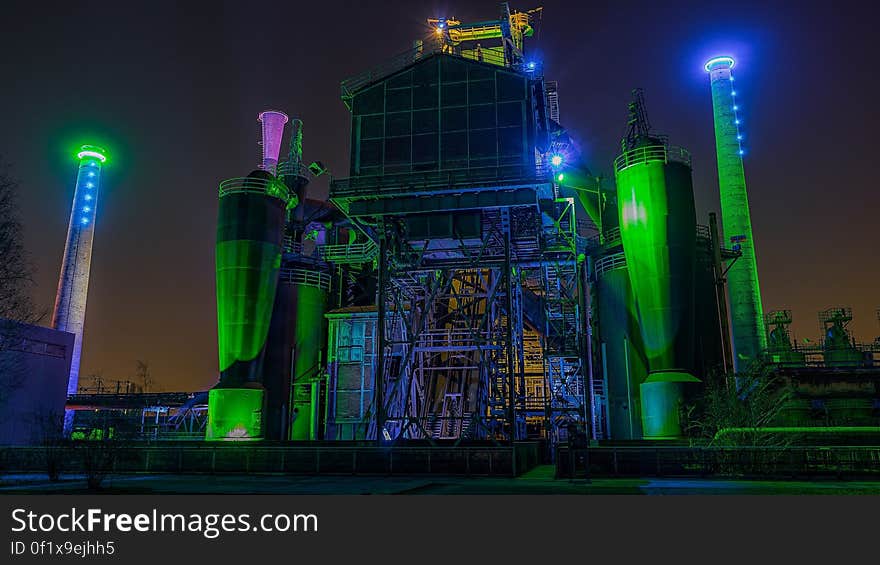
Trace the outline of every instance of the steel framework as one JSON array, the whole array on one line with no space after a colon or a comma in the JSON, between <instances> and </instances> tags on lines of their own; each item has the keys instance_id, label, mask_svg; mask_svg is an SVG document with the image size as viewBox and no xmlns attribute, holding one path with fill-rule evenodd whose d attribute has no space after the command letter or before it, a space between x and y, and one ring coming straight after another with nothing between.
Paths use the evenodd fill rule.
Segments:
<instances>
[{"instance_id":1,"label":"steel framework","mask_svg":"<svg viewBox=\"0 0 880 565\"><path fill-rule=\"evenodd\" d=\"M590 393L584 383L589 359L585 337L583 267L579 260L573 200L556 199L549 202L481 209L479 237L451 239L414 239L408 235L406 217L381 216L376 227L379 269L375 328L384 328L370 345L375 352L375 372L373 402L363 416L367 438L402 439L486 439L505 441L540 436L564 438L568 424L588 421Z\"/></svg>"}]
</instances>

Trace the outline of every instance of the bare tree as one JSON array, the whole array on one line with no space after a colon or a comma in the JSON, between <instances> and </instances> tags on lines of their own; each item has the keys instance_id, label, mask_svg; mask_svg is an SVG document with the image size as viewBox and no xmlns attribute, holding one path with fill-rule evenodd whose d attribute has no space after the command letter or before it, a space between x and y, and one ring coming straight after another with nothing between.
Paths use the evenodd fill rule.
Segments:
<instances>
[{"instance_id":1,"label":"bare tree","mask_svg":"<svg viewBox=\"0 0 880 565\"><path fill-rule=\"evenodd\" d=\"M36 324L46 315L36 309L31 298L31 292L33 285L33 267L29 260L23 244L23 233L17 199L18 182L11 176L9 167L0 156L0 409L7 402L13 392L20 387L23 376L14 364L15 357L12 352L23 347L19 323Z\"/></svg>"},{"instance_id":2,"label":"bare tree","mask_svg":"<svg viewBox=\"0 0 880 565\"><path fill-rule=\"evenodd\" d=\"M718 444L723 445L761 447L786 447L794 438L790 435L781 435L767 432L766 428L772 426L793 396L791 388L776 375L770 366L758 364L732 378L708 378L702 397L689 407L690 432L709 441L710 445Z\"/></svg>"},{"instance_id":3,"label":"bare tree","mask_svg":"<svg viewBox=\"0 0 880 565\"><path fill-rule=\"evenodd\" d=\"M148 392L152 385L152 379L150 374L148 361L136 360L136 376L142 387L142 392Z\"/></svg>"},{"instance_id":4,"label":"bare tree","mask_svg":"<svg viewBox=\"0 0 880 565\"><path fill-rule=\"evenodd\" d=\"M58 481L62 472L66 457L65 457L67 442L63 432L64 412L57 412L53 410L43 410L34 413L32 418L31 427L34 437L34 444L42 446L46 473L51 481Z\"/></svg>"},{"instance_id":5,"label":"bare tree","mask_svg":"<svg viewBox=\"0 0 880 565\"><path fill-rule=\"evenodd\" d=\"M30 294L33 284L33 267L28 258L24 248L21 222L17 199L18 182L11 176L9 166L0 158L0 258L0 318L28 323L35 323L40 321L44 314L38 313L33 304Z\"/></svg>"}]
</instances>

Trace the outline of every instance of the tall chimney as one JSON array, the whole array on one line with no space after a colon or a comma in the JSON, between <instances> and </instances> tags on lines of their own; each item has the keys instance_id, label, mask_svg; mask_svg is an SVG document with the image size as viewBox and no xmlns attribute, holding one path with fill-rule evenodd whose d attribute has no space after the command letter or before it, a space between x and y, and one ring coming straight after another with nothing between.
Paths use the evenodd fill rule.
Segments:
<instances>
[{"instance_id":1,"label":"tall chimney","mask_svg":"<svg viewBox=\"0 0 880 565\"><path fill-rule=\"evenodd\" d=\"M102 177L103 165L107 159L105 149L95 146L83 145L77 155L79 164L62 265L60 273L52 321L53 328L75 334L75 338L67 389L68 395L77 394L83 336L97 204ZM71 432L73 423L73 411L65 411L64 430L66 435Z\"/></svg>"},{"instance_id":2,"label":"tall chimney","mask_svg":"<svg viewBox=\"0 0 880 565\"><path fill-rule=\"evenodd\" d=\"M766 338L763 325L763 312L747 193L743 168L740 123L732 72L735 62L730 56L714 57L706 63L705 70L709 73L713 105L723 233L727 246L741 251L742 256L731 265L727 277L733 338L734 364L735 370L742 370L753 360L757 359L766 347Z\"/></svg>"}]
</instances>

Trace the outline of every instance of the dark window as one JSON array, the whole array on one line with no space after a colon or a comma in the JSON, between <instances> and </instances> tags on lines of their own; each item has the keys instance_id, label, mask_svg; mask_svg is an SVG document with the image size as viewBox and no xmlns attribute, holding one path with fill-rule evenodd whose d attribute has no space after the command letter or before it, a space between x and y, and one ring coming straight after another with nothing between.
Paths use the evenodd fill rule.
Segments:
<instances>
[{"instance_id":1,"label":"dark window","mask_svg":"<svg viewBox=\"0 0 880 565\"><path fill-rule=\"evenodd\" d=\"M363 116L360 118L361 122L361 138L376 138L383 137L384 133L384 120L383 115L375 115Z\"/></svg>"},{"instance_id":2,"label":"dark window","mask_svg":"<svg viewBox=\"0 0 880 565\"><path fill-rule=\"evenodd\" d=\"M522 126L523 120L523 106L522 102L498 103L498 127L517 126Z\"/></svg>"},{"instance_id":3,"label":"dark window","mask_svg":"<svg viewBox=\"0 0 880 565\"><path fill-rule=\"evenodd\" d=\"M388 90L386 93L386 112L406 111L411 109L411 99L412 93L411 89L400 89L398 90Z\"/></svg>"},{"instance_id":4,"label":"dark window","mask_svg":"<svg viewBox=\"0 0 880 565\"><path fill-rule=\"evenodd\" d=\"M469 80L472 81L489 80L494 81L495 70L481 65L471 65L469 69ZM491 59L491 55L488 55L488 51L484 46L483 51L484 59Z\"/></svg>"},{"instance_id":5,"label":"dark window","mask_svg":"<svg viewBox=\"0 0 880 565\"><path fill-rule=\"evenodd\" d=\"M443 57L441 60L441 75L443 83L465 81L467 78L468 64L462 60L449 57Z\"/></svg>"},{"instance_id":6,"label":"dark window","mask_svg":"<svg viewBox=\"0 0 880 565\"><path fill-rule=\"evenodd\" d=\"M523 78L518 76L501 72L496 73L498 89L498 101L525 100L525 82Z\"/></svg>"},{"instance_id":7,"label":"dark window","mask_svg":"<svg viewBox=\"0 0 880 565\"><path fill-rule=\"evenodd\" d=\"M466 165L467 157L467 132L458 132L456 133L446 133L441 135L441 161L444 168L453 168Z\"/></svg>"},{"instance_id":8,"label":"dark window","mask_svg":"<svg viewBox=\"0 0 880 565\"><path fill-rule=\"evenodd\" d=\"M385 141L385 162L386 166L396 164L406 163L411 161L411 144L410 137L403 137L399 138L387 138Z\"/></svg>"},{"instance_id":9,"label":"dark window","mask_svg":"<svg viewBox=\"0 0 880 565\"><path fill-rule=\"evenodd\" d=\"M495 158L497 154L496 133L494 129L488 130L471 130L469 133L469 141L470 145L469 152L471 159Z\"/></svg>"},{"instance_id":10,"label":"dark window","mask_svg":"<svg viewBox=\"0 0 880 565\"><path fill-rule=\"evenodd\" d=\"M494 128L496 124L495 119L495 107L492 103L487 105L471 106L469 108L469 122L468 127L471 129L479 129Z\"/></svg>"},{"instance_id":11,"label":"dark window","mask_svg":"<svg viewBox=\"0 0 880 565\"><path fill-rule=\"evenodd\" d=\"M524 151L523 142L523 132L521 128L502 128L498 130L499 137L500 153L502 157L515 157L520 160Z\"/></svg>"},{"instance_id":12,"label":"dark window","mask_svg":"<svg viewBox=\"0 0 880 565\"><path fill-rule=\"evenodd\" d=\"M502 69L459 58L439 56L420 61L412 67L359 93L353 100L352 175L388 174L443 170L453 176L481 174L494 179L499 168L520 169L532 160L524 140L527 126L528 79ZM471 168L467 173L458 169Z\"/></svg>"},{"instance_id":13,"label":"dark window","mask_svg":"<svg viewBox=\"0 0 880 565\"><path fill-rule=\"evenodd\" d=\"M384 84L381 83L358 94L354 97L352 109L354 115L382 113L384 110Z\"/></svg>"},{"instance_id":14,"label":"dark window","mask_svg":"<svg viewBox=\"0 0 880 565\"><path fill-rule=\"evenodd\" d=\"M463 130L467 128L467 111L465 107L458 108L444 109L443 108L441 118L441 128L443 132L448 131Z\"/></svg>"},{"instance_id":15,"label":"dark window","mask_svg":"<svg viewBox=\"0 0 880 565\"><path fill-rule=\"evenodd\" d=\"M495 96L495 81L480 81L478 82L470 82L468 86L469 90L469 104L477 104L494 102Z\"/></svg>"},{"instance_id":16,"label":"dark window","mask_svg":"<svg viewBox=\"0 0 880 565\"><path fill-rule=\"evenodd\" d=\"M362 141L360 145L360 156L359 163L361 168L381 165L382 147L382 140L366 141Z\"/></svg>"},{"instance_id":17,"label":"dark window","mask_svg":"<svg viewBox=\"0 0 880 565\"><path fill-rule=\"evenodd\" d=\"M396 113L389 113L387 116L387 125L386 136L396 136L409 135L411 131L410 121L411 117L410 112L400 112Z\"/></svg>"},{"instance_id":18,"label":"dark window","mask_svg":"<svg viewBox=\"0 0 880 565\"><path fill-rule=\"evenodd\" d=\"M437 84L438 80L437 63L437 58L418 64L413 69L413 81L414 85L418 85Z\"/></svg>"},{"instance_id":19,"label":"dark window","mask_svg":"<svg viewBox=\"0 0 880 565\"><path fill-rule=\"evenodd\" d=\"M412 112L412 125L413 133L417 134L422 133L430 133L438 131L438 112L435 108L431 110L424 110Z\"/></svg>"},{"instance_id":20,"label":"dark window","mask_svg":"<svg viewBox=\"0 0 880 565\"><path fill-rule=\"evenodd\" d=\"M438 136L435 132L434 134L420 135L413 136L412 140L413 146L412 153L413 162L423 164L433 164L435 167L438 159Z\"/></svg>"},{"instance_id":21,"label":"dark window","mask_svg":"<svg viewBox=\"0 0 880 565\"><path fill-rule=\"evenodd\" d=\"M412 80L412 71L407 71L388 80L388 88L392 88L410 87Z\"/></svg>"},{"instance_id":22,"label":"dark window","mask_svg":"<svg viewBox=\"0 0 880 565\"><path fill-rule=\"evenodd\" d=\"M438 105L438 86L434 85L430 86L416 86L413 90L413 109L436 108Z\"/></svg>"},{"instance_id":23,"label":"dark window","mask_svg":"<svg viewBox=\"0 0 880 565\"><path fill-rule=\"evenodd\" d=\"M459 83L457 84L445 84L442 86L441 99L442 106L459 106L467 103L467 85L464 83Z\"/></svg>"}]
</instances>

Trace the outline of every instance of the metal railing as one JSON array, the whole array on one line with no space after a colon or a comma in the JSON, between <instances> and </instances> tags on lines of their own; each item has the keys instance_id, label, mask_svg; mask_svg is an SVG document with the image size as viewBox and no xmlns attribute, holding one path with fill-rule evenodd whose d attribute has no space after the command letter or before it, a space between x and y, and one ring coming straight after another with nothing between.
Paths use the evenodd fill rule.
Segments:
<instances>
[{"instance_id":1,"label":"metal railing","mask_svg":"<svg viewBox=\"0 0 880 565\"><path fill-rule=\"evenodd\" d=\"M614 254L602 257L595 263L595 270L596 276L600 276L606 272L617 269L624 268L626 267L626 259L623 252L619 252Z\"/></svg>"},{"instance_id":2,"label":"metal railing","mask_svg":"<svg viewBox=\"0 0 880 565\"><path fill-rule=\"evenodd\" d=\"M625 476L774 477L841 477L878 476L880 472L880 447L870 446L733 447L607 447L589 448L590 476ZM560 446L557 459L557 476L568 476L571 470L567 446Z\"/></svg>"},{"instance_id":3,"label":"metal railing","mask_svg":"<svg viewBox=\"0 0 880 565\"><path fill-rule=\"evenodd\" d=\"M608 246L618 244L621 240L621 233L619 227L615 227L604 232L604 234L596 234L585 239L587 249L595 249L601 246ZM696 226L696 234L697 238L710 239L709 226L698 224Z\"/></svg>"},{"instance_id":4,"label":"metal railing","mask_svg":"<svg viewBox=\"0 0 880 565\"><path fill-rule=\"evenodd\" d=\"M293 163L289 161L286 161L279 163L276 170L277 176L298 176L308 178L308 169L304 163Z\"/></svg>"},{"instance_id":5,"label":"metal railing","mask_svg":"<svg viewBox=\"0 0 880 565\"><path fill-rule=\"evenodd\" d=\"M340 264L358 264L367 262L373 260L376 256L378 252L378 248L375 242L371 240L365 243L322 245L318 247L318 256L325 261Z\"/></svg>"},{"instance_id":6,"label":"metal railing","mask_svg":"<svg viewBox=\"0 0 880 565\"><path fill-rule=\"evenodd\" d=\"M324 291L329 291L331 280L329 274L317 271L295 268L281 269L280 274L280 282L285 283L299 285L316 287Z\"/></svg>"},{"instance_id":7,"label":"metal railing","mask_svg":"<svg viewBox=\"0 0 880 565\"><path fill-rule=\"evenodd\" d=\"M619 172L631 166L639 164L643 164L651 162L679 162L691 167L691 157L689 152L681 147L668 145L650 145L648 146L638 147L625 152L617 157L614 162L615 171Z\"/></svg>"},{"instance_id":8,"label":"metal railing","mask_svg":"<svg viewBox=\"0 0 880 565\"><path fill-rule=\"evenodd\" d=\"M222 181L219 186L219 198L232 194L248 193L257 194L264 194L275 197L286 202L292 199L288 189L284 183L276 179L268 179L256 177L240 177L238 178L233 178Z\"/></svg>"},{"instance_id":9,"label":"metal railing","mask_svg":"<svg viewBox=\"0 0 880 565\"><path fill-rule=\"evenodd\" d=\"M335 179L331 184L331 198L366 196L375 197L422 190L434 190L503 185L526 185L550 182L550 172L534 165L518 167L503 166L390 174L386 175L363 176Z\"/></svg>"},{"instance_id":10,"label":"metal railing","mask_svg":"<svg viewBox=\"0 0 880 565\"><path fill-rule=\"evenodd\" d=\"M367 86L391 75L418 61L435 54L444 54L464 59L475 60L507 68L514 68L505 61L503 53L487 49L482 50L482 57L478 56L475 50L463 50L458 46L454 46L433 37L412 48L387 59L375 67L341 81L341 97L348 107L354 95ZM520 64L516 70L525 70ZM527 69L533 71L536 69Z\"/></svg>"},{"instance_id":11,"label":"metal railing","mask_svg":"<svg viewBox=\"0 0 880 565\"><path fill-rule=\"evenodd\" d=\"M537 465L538 447L537 443L524 442L509 446L444 447L388 446L378 447L353 444L293 446L262 446L240 442L191 444L182 446L146 444L117 444L113 442L81 442L55 447L51 450L44 447L0 447L0 464L7 473L45 472L48 456L57 459L63 473L83 472L84 458L96 459L96 453L101 455L102 472L119 474L144 473L206 474L223 473L351 474L407 475L414 474L511 476L522 473Z\"/></svg>"},{"instance_id":12,"label":"metal railing","mask_svg":"<svg viewBox=\"0 0 880 565\"><path fill-rule=\"evenodd\" d=\"M283 239L283 249L285 253L290 253L299 255L303 255L303 245L301 242L295 241L292 236L285 236Z\"/></svg>"}]
</instances>

